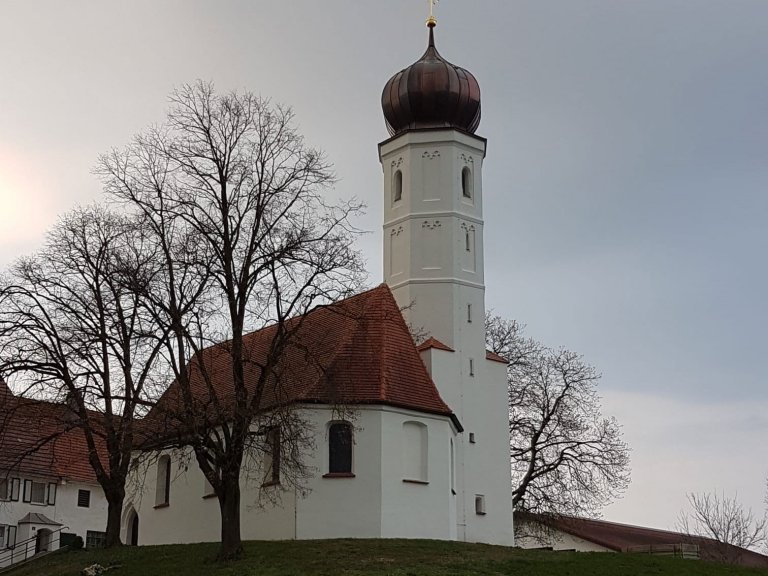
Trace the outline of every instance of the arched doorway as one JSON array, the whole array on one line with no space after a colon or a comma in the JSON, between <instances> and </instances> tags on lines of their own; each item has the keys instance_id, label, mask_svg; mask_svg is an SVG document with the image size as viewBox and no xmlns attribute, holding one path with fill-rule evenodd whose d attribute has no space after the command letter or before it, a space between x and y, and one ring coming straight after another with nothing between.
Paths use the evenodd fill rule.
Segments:
<instances>
[{"instance_id":1,"label":"arched doorway","mask_svg":"<svg viewBox=\"0 0 768 576\"><path fill-rule=\"evenodd\" d=\"M138 514L133 510L129 518L128 529L128 545L134 546L138 546L139 524L139 519Z\"/></svg>"},{"instance_id":2,"label":"arched doorway","mask_svg":"<svg viewBox=\"0 0 768 576\"><path fill-rule=\"evenodd\" d=\"M47 552L51 550L51 531L48 529L40 529L37 533L36 538L36 542L35 553Z\"/></svg>"}]
</instances>

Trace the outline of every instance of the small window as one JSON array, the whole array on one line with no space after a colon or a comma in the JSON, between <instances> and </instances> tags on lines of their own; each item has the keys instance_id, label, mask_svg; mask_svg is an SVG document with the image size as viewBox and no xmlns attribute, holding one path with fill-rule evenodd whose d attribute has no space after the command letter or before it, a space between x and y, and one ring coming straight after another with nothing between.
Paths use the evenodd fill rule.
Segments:
<instances>
[{"instance_id":1,"label":"small window","mask_svg":"<svg viewBox=\"0 0 768 576\"><path fill-rule=\"evenodd\" d=\"M281 443L279 427L271 427L266 430L265 440L266 444L265 467L266 472L265 476L264 485L276 485L280 483L280 474L281 456L280 445Z\"/></svg>"},{"instance_id":2,"label":"small window","mask_svg":"<svg viewBox=\"0 0 768 576\"><path fill-rule=\"evenodd\" d=\"M485 515L486 511L485 496L483 495L475 495L475 510L477 515Z\"/></svg>"},{"instance_id":3,"label":"small window","mask_svg":"<svg viewBox=\"0 0 768 576\"><path fill-rule=\"evenodd\" d=\"M106 543L106 533L97 531L87 531L86 538L86 548L91 549L100 548L104 548Z\"/></svg>"},{"instance_id":4,"label":"small window","mask_svg":"<svg viewBox=\"0 0 768 576\"><path fill-rule=\"evenodd\" d=\"M469 361L469 374L470 376L474 376L474 359L470 358Z\"/></svg>"},{"instance_id":5,"label":"small window","mask_svg":"<svg viewBox=\"0 0 768 576\"><path fill-rule=\"evenodd\" d=\"M159 458L157 469L156 496L155 506L158 507L168 506L170 502L171 472L171 461L169 456L165 455Z\"/></svg>"},{"instance_id":6,"label":"small window","mask_svg":"<svg viewBox=\"0 0 768 576\"><path fill-rule=\"evenodd\" d=\"M329 428L329 474L352 474L352 443L353 439L352 428L350 424L346 422L338 422L332 424Z\"/></svg>"},{"instance_id":7,"label":"small window","mask_svg":"<svg viewBox=\"0 0 768 576\"><path fill-rule=\"evenodd\" d=\"M47 499L46 496L46 484L37 482L32 482L31 489L31 503L36 504L45 504Z\"/></svg>"},{"instance_id":8,"label":"small window","mask_svg":"<svg viewBox=\"0 0 768 576\"><path fill-rule=\"evenodd\" d=\"M471 171L469 167L464 167L462 171L462 193L463 197L472 199L472 175Z\"/></svg>"},{"instance_id":9,"label":"small window","mask_svg":"<svg viewBox=\"0 0 768 576\"><path fill-rule=\"evenodd\" d=\"M471 304L467 304L467 321L468 323L472 323L472 306Z\"/></svg>"},{"instance_id":10,"label":"small window","mask_svg":"<svg viewBox=\"0 0 768 576\"><path fill-rule=\"evenodd\" d=\"M79 507L85 508L89 508L90 506L91 493L90 490L78 490L78 494L77 505Z\"/></svg>"},{"instance_id":11,"label":"small window","mask_svg":"<svg viewBox=\"0 0 768 576\"><path fill-rule=\"evenodd\" d=\"M8 528L4 525L0 525L0 550L5 548L6 546L6 528Z\"/></svg>"},{"instance_id":12,"label":"small window","mask_svg":"<svg viewBox=\"0 0 768 576\"><path fill-rule=\"evenodd\" d=\"M469 435L469 441L471 444L475 444L476 442L475 434L474 432L470 432Z\"/></svg>"},{"instance_id":13,"label":"small window","mask_svg":"<svg viewBox=\"0 0 768 576\"><path fill-rule=\"evenodd\" d=\"M0 479L0 501L10 500L10 483L8 479Z\"/></svg>"},{"instance_id":14,"label":"small window","mask_svg":"<svg viewBox=\"0 0 768 576\"><path fill-rule=\"evenodd\" d=\"M393 201L396 202L400 201L402 199L403 185L403 178L402 171L398 170L394 173L393 186Z\"/></svg>"},{"instance_id":15,"label":"small window","mask_svg":"<svg viewBox=\"0 0 768 576\"><path fill-rule=\"evenodd\" d=\"M42 482L37 482L30 480L24 480L24 487L23 502L42 505L48 504L55 505L56 484L52 484L48 485Z\"/></svg>"},{"instance_id":16,"label":"small window","mask_svg":"<svg viewBox=\"0 0 768 576\"><path fill-rule=\"evenodd\" d=\"M467 252L471 251L471 243L470 234L468 230L465 230L465 249Z\"/></svg>"}]
</instances>

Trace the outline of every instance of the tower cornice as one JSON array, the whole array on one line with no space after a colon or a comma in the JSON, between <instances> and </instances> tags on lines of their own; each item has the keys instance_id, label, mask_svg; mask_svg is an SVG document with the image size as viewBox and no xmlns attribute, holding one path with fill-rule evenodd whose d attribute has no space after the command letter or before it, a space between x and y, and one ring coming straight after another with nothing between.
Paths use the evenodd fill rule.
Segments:
<instances>
[{"instance_id":1,"label":"tower cornice","mask_svg":"<svg viewBox=\"0 0 768 576\"><path fill-rule=\"evenodd\" d=\"M384 222L384 227L390 227L404 222L410 220L417 220L425 218L456 218L465 221L474 223L479 225L483 225L483 219L476 216L462 212L456 211L436 211L432 212L424 211L422 212L417 212L409 213L403 216L390 220Z\"/></svg>"},{"instance_id":2,"label":"tower cornice","mask_svg":"<svg viewBox=\"0 0 768 576\"><path fill-rule=\"evenodd\" d=\"M378 147L379 153L379 160L381 161L383 148L389 148L388 153L411 144L427 144L450 143L460 142L466 145L481 149L485 159L487 147L487 139L472 133L454 128L438 128L434 129L417 129L407 130L383 141L379 143ZM401 146L390 147L399 140L403 140ZM462 142L465 138L466 142Z\"/></svg>"}]
</instances>

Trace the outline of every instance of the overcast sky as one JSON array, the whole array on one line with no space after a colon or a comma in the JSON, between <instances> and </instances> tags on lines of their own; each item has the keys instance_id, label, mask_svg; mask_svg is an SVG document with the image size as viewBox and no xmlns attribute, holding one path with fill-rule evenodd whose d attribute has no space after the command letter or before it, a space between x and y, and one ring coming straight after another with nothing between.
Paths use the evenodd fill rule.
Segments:
<instances>
[{"instance_id":1,"label":"overcast sky","mask_svg":"<svg viewBox=\"0 0 768 576\"><path fill-rule=\"evenodd\" d=\"M443 56L475 73L483 92L483 120L478 133L490 141L484 172L487 305L498 313L525 323L530 336L580 352L601 370L605 412L619 417L633 450L633 483L625 498L605 510L606 519L665 528L672 526L689 490L726 490L761 511L768 465L768 261L768 1L752 0L443 0L438 7L437 45ZM373 284L381 280L382 179L376 144L387 137L380 108L380 92L389 77L421 56L426 42L426 0L162 1L0 0L0 267L36 248L59 213L100 196L99 182L90 174L98 154L125 144L133 134L162 119L172 88L199 78L214 81L219 90L247 89L293 106L307 141L324 148L339 174L338 194L363 198L370 208L360 225L371 232L363 241Z\"/></svg>"}]
</instances>

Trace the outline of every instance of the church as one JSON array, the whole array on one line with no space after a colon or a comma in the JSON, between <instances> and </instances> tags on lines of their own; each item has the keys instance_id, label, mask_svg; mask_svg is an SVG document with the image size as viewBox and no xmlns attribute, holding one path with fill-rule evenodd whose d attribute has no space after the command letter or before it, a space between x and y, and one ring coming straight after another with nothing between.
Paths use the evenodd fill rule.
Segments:
<instances>
[{"instance_id":1,"label":"church","mask_svg":"<svg viewBox=\"0 0 768 576\"><path fill-rule=\"evenodd\" d=\"M384 200L383 228L384 284L327 307L308 312L301 326L301 345L286 358L292 369L289 401L308 424L314 447L309 457L306 490L282 489L277 456L264 455L265 482L243 479L241 526L243 539L420 538L513 545L506 372L506 361L485 349L482 170L487 141L476 134L481 118L480 87L471 73L446 61L436 50L434 18L429 17L427 52L417 61L387 81L382 96L383 113L390 137L379 144ZM145 545L215 541L220 537L219 510L216 498L193 459L183 463L170 453L156 453L137 488L126 496L121 538L128 544ZM270 328L246 336L245 344L257 355ZM273 503L254 507L258 491L281 491ZM336 409L339 401L355 415L349 418ZM173 384L159 402L170 402L174 395ZM215 360L216 346L203 352ZM311 349L313 362L300 353ZM425 335L416 344L412 333Z\"/></svg>"}]
</instances>

